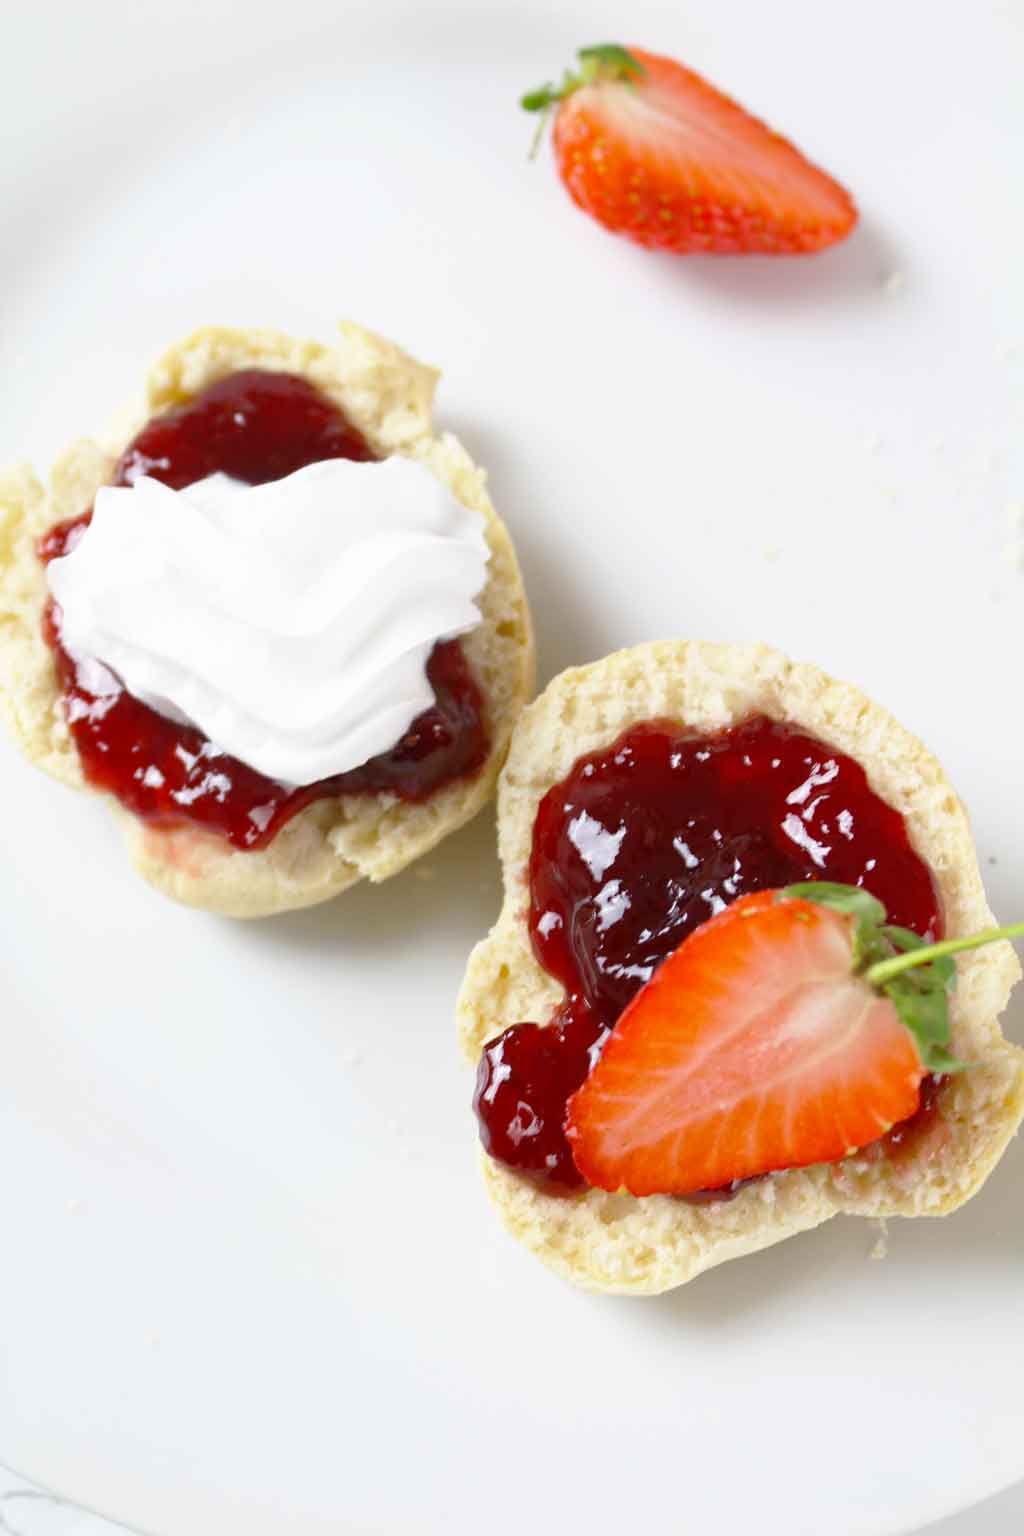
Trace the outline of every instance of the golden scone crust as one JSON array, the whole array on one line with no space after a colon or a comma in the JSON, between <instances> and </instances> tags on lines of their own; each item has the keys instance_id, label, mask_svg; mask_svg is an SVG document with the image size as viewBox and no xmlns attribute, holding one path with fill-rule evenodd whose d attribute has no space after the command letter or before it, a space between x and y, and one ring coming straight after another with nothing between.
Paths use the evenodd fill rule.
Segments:
<instances>
[{"instance_id":1,"label":"golden scone crust","mask_svg":"<svg viewBox=\"0 0 1024 1536\"><path fill-rule=\"evenodd\" d=\"M422 804L409 804L389 795L343 797L315 802L286 824L264 851L236 851L221 838L184 824L172 829L150 827L111 800L138 872L168 895L193 906L240 918L266 915L323 901L364 878L377 882L396 873L472 817L491 798L515 720L534 689L534 648L529 610L512 541L488 498L485 477L454 436L432 432L432 401L438 375L384 339L352 323L342 323L339 345L331 347L269 331L203 328L170 349L149 373L144 399L104 441L78 441L58 460L47 490L25 465L0 475L0 704L29 759L67 784L86 788L74 743L66 726L52 656L39 631L47 586L34 544L44 530L87 509L131 436L152 416L184 402L218 379L248 367L301 373L342 408L379 456L398 453L423 461L463 504L481 515L490 551L487 584L479 599L483 623L462 642L486 701L490 753L479 775L444 786Z\"/></svg>"},{"instance_id":2,"label":"golden scone crust","mask_svg":"<svg viewBox=\"0 0 1024 1536\"><path fill-rule=\"evenodd\" d=\"M951 938L992 925L965 811L935 758L889 714L854 687L769 649L690 642L644 644L558 676L520 719L498 790L499 849L503 868L504 904L496 926L471 954L458 1005L460 1036L467 1055L475 1062L485 1041L518 1020L546 1023L564 994L533 956L528 931L528 868L534 820L540 800L580 756L602 749L627 728L646 719L668 716L697 731L713 732L757 713L800 726L862 764L875 791L903 815L912 844L934 873ZM948 1081L940 1095L941 1114L927 1132L892 1159L866 1153L829 1165L773 1174L745 1186L730 1200L696 1206L664 1196L640 1197L591 1189L555 1197L484 1155L485 1182L506 1226L555 1271L589 1290L654 1295L679 1285L720 1262L759 1250L842 1212L878 1217L946 1214L970 1198L994 1166L1024 1115L1024 1052L1002 1039L998 1019L1021 969L1010 945L1004 943L958 957L958 986L951 1013L954 1052L979 1066Z\"/></svg>"}]
</instances>

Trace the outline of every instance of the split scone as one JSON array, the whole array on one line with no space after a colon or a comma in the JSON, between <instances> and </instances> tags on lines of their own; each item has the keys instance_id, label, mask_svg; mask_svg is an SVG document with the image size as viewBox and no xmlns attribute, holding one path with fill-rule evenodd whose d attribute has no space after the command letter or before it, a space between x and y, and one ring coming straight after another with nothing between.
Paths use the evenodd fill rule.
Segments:
<instances>
[{"instance_id":1,"label":"split scone","mask_svg":"<svg viewBox=\"0 0 1024 1536\"><path fill-rule=\"evenodd\" d=\"M533 691L534 662L530 615L512 543L488 496L484 476L452 434L434 435L431 404L438 375L374 333L346 322L335 347L261 330L203 328L169 350L148 375L144 399L105 439L77 441L57 462L47 489L26 466L0 475L0 701L21 747L33 762L67 784L104 793L118 814L133 861L145 879L181 902L238 917L260 916L323 901L365 877L376 882L395 874L473 816L491 796L516 718Z\"/></svg>"},{"instance_id":2,"label":"split scone","mask_svg":"<svg viewBox=\"0 0 1024 1536\"><path fill-rule=\"evenodd\" d=\"M947 1214L969 1198L992 1170L1024 1114L1024 1052L1003 1040L998 1021L1020 967L1004 941L951 959L934 942L976 934L992 925L966 815L939 764L907 730L854 687L765 648L672 641L639 646L560 675L521 717L498 788L499 841L506 896L498 923L471 955L457 1008L463 1048L478 1067L476 1100L487 1186L505 1225L556 1272L590 1290L656 1295L725 1260L754 1252L843 1212L879 1217Z\"/></svg>"}]
</instances>

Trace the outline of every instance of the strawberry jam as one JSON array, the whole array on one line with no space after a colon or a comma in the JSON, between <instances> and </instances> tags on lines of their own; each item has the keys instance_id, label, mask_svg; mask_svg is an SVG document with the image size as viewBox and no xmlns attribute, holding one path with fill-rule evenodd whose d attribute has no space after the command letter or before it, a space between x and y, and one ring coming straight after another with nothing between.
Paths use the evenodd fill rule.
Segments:
<instances>
[{"instance_id":1,"label":"strawberry jam","mask_svg":"<svg viewBox=\"0 0 1024 1536\"><path fill-rule=\"evenodd\" d=\"M818 878L867 888L886 905L890 921L932 939L942 937L942 916L930 872L910 846L903 818L873 792L860 765L793 727L755 718L712 737L698 737L665 720L636 726L603 751L581 759L540 803L534 826L530 871L530 933L539 964L564 986L567 1000L548 1025L515 1024L485 1048L479 1066L475 1102L484 1146L497 1160L555 1185L582 1184L563 1133L567 1100L590 1071L611 1028L637 991L694 928L742 895Z\"/></svg>"},{"instance_id":2,"label":"strawberry jam","mask_svg":"<svg viewBox=\"0 0 1024 1536\"><path fill-rule=\"evenodd\" d=\"M374 457L362 434L349 422L340 409L302 376L251 368L226 376L180 406L152 419L124 450L113 474L114 485L130 485L143 474L179 490L218 471L253 486L280 479L314 462L337 458L366 462Z\"/></svg>"},{"instance_id":3,"label":"strawberry jam","mask_svg":"<svg viewBox=\"0 0 1024 1536\"><path fill-rule=\"evenodd\" d=\"M480 769L489 751L482 697L458 640L437 643L426 670L436 701L388 752L351 771L300 788L285 787L221 751L197 729L171 721L134 698L106 667L73 658L61 644L59 607L51 603L44 618L44 636L53 647L68 722L88 783L113 794L129 810L151 823L191 822L220 835L238 849L264 848L285 823L313 801L342 795L389 793L408 801L422 801L439 787ZM298 375L249 369L226 377L186 403L150 421L124 451L114 471L113 484L129 485L145 474L178 490L219 470L252 485L279 479L311 463L341 457L366 462L374 457L362 436L335 404ZM38 544L43 563L70 552L92 514L55 526Z\"/></svg>"}]
</instances>

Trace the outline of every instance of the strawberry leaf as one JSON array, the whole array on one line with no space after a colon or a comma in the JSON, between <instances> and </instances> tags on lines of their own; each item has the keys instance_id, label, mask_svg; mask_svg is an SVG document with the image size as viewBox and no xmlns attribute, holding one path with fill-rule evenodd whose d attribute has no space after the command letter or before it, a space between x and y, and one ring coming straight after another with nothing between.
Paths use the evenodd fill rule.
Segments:
<instances>
[{"instance_id":1,"label":"strawberry leaf","mask_svg":"<svg viewBox=\"0 0 1024 1536\"><path fill-rule=\"evenodd\" d=\"M547 114L551 108L582 87L601 81L618 81L629 85L646 73L644 66L626 48L616 44L601 44L578 49L580 67L576 73L566 69L560 86L550 82L526 93L520 99L520 106L527 111Z\"/></svg>"},{"instance_id":2,"label":"strawberry leaf","mask_svg":"<svg viewBox=\"0 0 1024 1536\"><path fill-rule=\"evenodd\" d=\"M590 45L577 51L586 72L588 65L592 67L596 66L595 77L599 74L601 78L624 78L641 76L646 72L643 66L626 48L616 44Z\"/></svg>"},{"instance_id":3,"label":"strawberry leaf","mask_svg":"<svg viewBox=\"0 0 1024 1536\"><path fill-rule=\"evenodd\" d=\"M891 950L881 936L881 925L885 922L886 910L881 902L861 888L833 882L798 882L779 891L779 899L800 899L813 901L854 918L854 963L857 970L891 954Z\"/></svg>"},{"instance_id":4,"label":"strawberry leaf","mask_svg":"<svg viewBox=\"0 0 1024 1536\"><path fill-rule=\"evenodd\" d=\"M926 1053L921 1059L929 1074L947 1076L970 1070L980 1063L965 1062L954 1056L941 1045L934 1044L927 1047Z\"/></svg>"},{"instance_id":5,"label":"strawberry leaf","mask_svg":"<svg viewBox=\"0 0 1024 1536\"><path fill-rule=\"evenodd\" d=\"M833 882L821 881L810 881L787 886L779 892L779 899L799 899L810 900L855 917L859 921L869 922L878 927L886 921L886 910L881 902L861 888Z\"/></svg>"},{"instance_id":6,"label":"strawberry leaf","mask_svg":"<svg viewBox=\"0 0 1024 1536\"><path fill-rule=\"evenodd\" d=\"M931 1073L960 1071L965 1067L948 1050L950 1032L949 997L956 985L955 965L950 954L937 952L935 947L910 930L886 923L886 910L882 903L863 889L837 883L812 881L789 886L779 892L779 898L812 900L854 918L853 949L854 970L892 1001L900 1018L913 1035L924 1069ZM899 963L898 957L913 957Z\"/></svg>"},{"instance_id":7,"label":"strawberry leaf","mask_svg":"<svg viewBox=\"0 0 1024 1536\"><path fill-rule=\"evenodd\" d=\"M861 889L835 883L811 881L786 887L777 893L778 900L801 899L819 902L855 918L853 954L854 969L869 985L892 1001L901 1019L914 1036L925 1071L944 1074L961 1071L973 1064L959 1061L947 1049L949 1041L949 999L956 986L954 954L1024 935L1024 923L989 929L973 935L930 943L908 929L886 923L884 905Z\"/></svg>"},{"instance_id":8,"label":"strawberry leaf","mask_svg":"<svg viewBox=\"0 0 1024 1536\"><path fill-rule=\"evenodd\" d=\"M914 1036L924 1065L931 1071L930 1056L935 1048L944 1049L949 1042L949 1020L948 995L944 985L935 978L929 983L922 972L922 981L911 982L912 972L889 983L881 989L893 1003L901 1019Z\"/></svg>"},{"instance_id":9,"label":"strawberry leaf","mask_svg":"<svg viewBox=\"0 0 1024 1536\"><path fill-rule=\"evenodd\" d=\"M893 925L885 924L882 929L882 933L898 951L905 953L929 947L927 941L913 931ZM942 978L946 990L950 992L954 991L956 978L955 963L951 955L934 955L929 962L929 969Z\"/></svg>"},{"instance_id":10,"label":"strawberry leaf","mask_svg":"<svg viewBox=\"0 0 1024 1536\"><path fill-rule=\"evenodd\" d=\"M559 97L558 88L552 83L548 83L543 86L524 94L520 99L520 104L523 109L530 112L546 111Z\"/></svg>"}]
</instances>

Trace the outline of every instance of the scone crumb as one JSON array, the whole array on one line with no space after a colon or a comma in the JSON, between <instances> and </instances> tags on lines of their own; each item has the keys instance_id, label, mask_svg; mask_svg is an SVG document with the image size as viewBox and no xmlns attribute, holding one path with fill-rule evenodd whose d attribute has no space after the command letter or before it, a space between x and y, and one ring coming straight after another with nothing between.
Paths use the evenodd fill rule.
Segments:
<instances>
[{"instance_id":1,"label":"scone crumb","mask_svg":"<svg viewBox=\"0 0 1024 1536\"><path fill-rule=\"evenodd\" d=\"M885 1217L872 1220L871 1225L875 1227L877 1235L876 1240L870 1252L869 1257L871 1261L882 1261L888 1256L888 1224Z\"/></svg>"}]
</instances>

